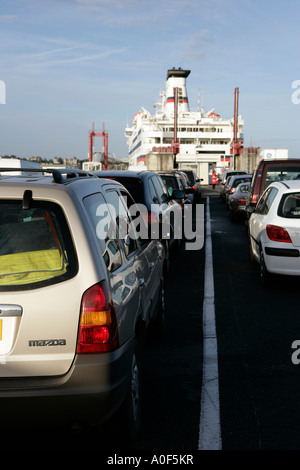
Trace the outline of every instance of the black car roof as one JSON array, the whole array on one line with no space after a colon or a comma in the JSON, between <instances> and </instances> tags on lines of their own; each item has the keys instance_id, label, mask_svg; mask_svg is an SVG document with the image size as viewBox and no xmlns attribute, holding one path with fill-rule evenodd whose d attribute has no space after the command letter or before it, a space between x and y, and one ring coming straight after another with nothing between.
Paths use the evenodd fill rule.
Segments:
<instances>
[{"instance_id":1,"label":"black car roof","mask_svg":"<svg viewBox=\"0 0 300 470\"><path fill-rule=\"evenodd\" d=\"M124 177L133 177L141 179L142 178L153 175L157 175L157 173L156 172L145 170L147 171L141 170L142 171L122 170L103 170L99 171L93 171L92 173L96 175L96 176L100 176L104 177L106 175L110 177L119 177L117 176Z\"/></svg>"}]
</instances>

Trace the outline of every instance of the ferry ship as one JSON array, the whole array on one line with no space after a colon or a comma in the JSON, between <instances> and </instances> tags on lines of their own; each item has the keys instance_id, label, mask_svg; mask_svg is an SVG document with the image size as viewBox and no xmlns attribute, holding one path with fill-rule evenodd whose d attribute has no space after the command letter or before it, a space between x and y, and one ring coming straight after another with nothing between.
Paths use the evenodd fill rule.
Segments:
<instances>
[{"instance_id":1,"label":"ferry ship","mask_svg":"<svg viewBox=\"0 0 300 470\"><path fill-rule=\"evenodd\" d=\"M176 123L176 131L179 148L176 157L176 162L178 169L193 169L199 177L203 179L203 184L210 184L210 176L214 170L221 176L229 168L233 167L233 158L231 146L234 136L234 119L224 119L212 109L207 113L202 107L196 111L190 111L188 96L186 86L186 78L190 75L190 70L176 69L167 70L166 90L160 93L160 102L154 105L155 111L153 115L143 107L134 115L131 126L127 126L125 132L129 149L129 168L135 169L162 170L169 170L174 168L174 159L172 143L174 136L174 123ZM238 116L237 131L237 138L242 147L243 144L243 127L244 123L240 115ZM175 107L175 88L177 88L177 111ZM173 120L176 113L177 120Z\"/></svg>"}]
</instances>

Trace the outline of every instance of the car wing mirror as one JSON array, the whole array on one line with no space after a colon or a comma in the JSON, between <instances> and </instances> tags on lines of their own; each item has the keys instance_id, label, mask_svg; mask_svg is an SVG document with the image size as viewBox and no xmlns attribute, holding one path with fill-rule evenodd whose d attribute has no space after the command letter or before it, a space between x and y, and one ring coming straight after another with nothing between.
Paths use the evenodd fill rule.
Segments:
<instances>
[{"instance_id":1,"label":"car wing mirror","mask_svg":"<svg viewBox=\"0 0 300 470\"><path fill-rule=\"evenodd\" d=\"M174 189L173 192L172 197L176 199L180 199L184 198L184 191L179 189Z\"/></svg>"},{"instance_id":2,"label":"car wing mirror","mask_svg":"<svg viewBox=\"0 0 300 470\"><path fill-rule=\"evenodd\" d=\"M169 199L167 194L165 193L163 193L161 199L161 200L163 204L167 202L168 200ZM174 197L173 195L172 197Z\"/></svg>"}]
</instances>

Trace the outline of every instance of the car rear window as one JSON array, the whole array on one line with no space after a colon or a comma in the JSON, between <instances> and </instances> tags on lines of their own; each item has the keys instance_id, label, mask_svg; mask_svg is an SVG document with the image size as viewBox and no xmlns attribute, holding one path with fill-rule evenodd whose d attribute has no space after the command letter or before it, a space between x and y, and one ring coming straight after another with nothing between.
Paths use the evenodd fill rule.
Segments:
<instances>
[{"instance_id":1,"label":"car rear window","mask_svg":"<svg viewBox=\"0 0 300 470\"><path fill-rule=\"evenodd\" d=\"M233 187L237 187L239 184L248 182L250 183L252 179L252 177L242 177L238 179L237 178L234 182L233 180Z\"/></svg>"},{"instance_id":2,"label":"car rear window","mask_svg":"<svg viewBox=\"0 0 300 470\"><path fill-rule=\"evenodd\" d=\"M190 170L184 170L184 171L188 177L188 178L190 182L190 183L194 184L195 182L195 178L194 173Z\"/></svg>"},{"instance_id":3,"label":"car rear window","mask_svg":"<svg viewBox=\"0 0 300 470\"><path fill-rule=\"evenodd\" d=\"M249 192L250 182L249 184L245 184L241 183L241 185L239 187L240 191L245 193L248 192Z\"/></svg>"},{"instance_id":4,"label":"car rear window","mask_svg":"<svg viewBox=\"0 0 300 470\"><path fill-rule=\"evenodd\" d=\"M282 217L289 218L300 218L300 192L295 192L297 193L291 193L283 195L278 208L278 215Z\"/></svg>"},{"instance_id":5,"label":"car rear window","mask_svg":"<svg viewBox=\"0 0 300 470\"><path fill-rule=\"evenodd\" d=\"M128 191L131 195L136 203L144 203L144 191L143 184L141 180L137 178L131 178L115 177L114 179L121 183Z\"/></svg>"},{"instance_id":6,"label":"car rear window","mask_svg":"<svg viewBox=\"0 0 300 470\"><path fill-rule=\"evenodd\" d=\"M69 279L77 273L77 259L68 228L62 209L56 204L52 203L32 201L30 209L22 209L22 201L0 201L0 290L15 290L32 289L59 282Z\"/></svg>"},{"instance_id":7,"label":"car rear window","mask_svg":"<svg viewBox=\"0 0 300 470\"><path fill-rule=\"evenodd\" d=\"M169 191L170 187L172 189L178 189L179 187L178 182L176 178L176 177L164 175L160 175L168 191Z\"/></svg>"},{"instance_id":8,"label":"car rear window","mask_svg":"<svg viewBox=\"0 0 300 470\"><path fill-rule=\"evenodd\" d=\"M300 165L298 166L291 166L284 165L280 166L271 166L267 168L266 179L265 184L265 188L270 184L273 182L280 181L291 180L300 179Z\"/></svg>"}]
</instances>

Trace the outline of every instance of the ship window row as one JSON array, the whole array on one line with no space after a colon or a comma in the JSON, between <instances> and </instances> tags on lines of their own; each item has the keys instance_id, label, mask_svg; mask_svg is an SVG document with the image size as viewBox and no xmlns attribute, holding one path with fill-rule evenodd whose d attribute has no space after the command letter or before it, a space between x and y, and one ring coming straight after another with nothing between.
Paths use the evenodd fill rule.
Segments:
<instances>
[{"instance_id":1,"label":"ship window row","mask_svg":"<svg viewBox=\"0 0 300 470\"><path fill-rule=\"evenodd\" d=\"M227 145L230 143L230 139L225 139L221 140L215 139L202 139L182 138L179 137L178 140L180 144L187 145L199 145L197 146L206 145ZM172 143L173 137L165 137L161 140L159 137L153 138L148 138L143 139L143 144L164 144L171 145ZM142 145L142 141L139 141L129 152L130 155Z\"/></svg>"},{"instance_id":2,"label":"ship window row","mask_svg":"<svg viewBox=\"0 0 300 470\"><path fill-rule=\"evenodd\" d=\"M203 139L195 139L181 138L177 138L181 145L182 144L201 145L226 145L230 143L230 139L221 140L211 139L201 140ZM164 138L162 143L165 144L171 144L172 142L172 138Z\"/></svg>"},{"instance_id":3,"label":"ship window row","mask_svg":"<svg viewBox=\"0 0 300 470\"><path fill-rule=\"evenodd\" d=\"M177 130L179 132L221 132L219 133L223 132L223 128L210 127L206 128L198 127L178 127ZM174 132L174 127L164 127L163 130L165 132Z\"/></svg>"}]
</instances>

